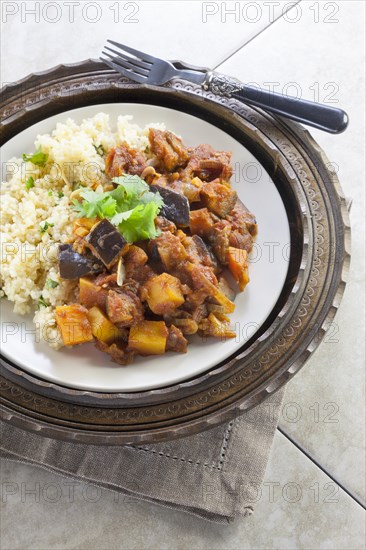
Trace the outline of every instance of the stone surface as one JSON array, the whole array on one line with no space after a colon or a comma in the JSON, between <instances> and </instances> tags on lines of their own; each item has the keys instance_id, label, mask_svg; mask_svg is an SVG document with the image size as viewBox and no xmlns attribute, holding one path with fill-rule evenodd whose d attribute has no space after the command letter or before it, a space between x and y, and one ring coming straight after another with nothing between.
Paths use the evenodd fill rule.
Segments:
<instances>
[{"instance_id":1,"label":"stone surface","mask_svg":"<svg viewBox=\"0 0 366 550\"><path fill-rule=\"evenodd\" d=\"M364 542L364 511L355 502L281 434L277 431L262 491L257 496L255 515L228 526L213 524L190 515L124 497L105 490L99 491L94 487L78 483L73 487L71 480L37 468L10 462L2 461L1 548L8 550L91 549L184 550L188 548L218 550L235 549L289 549L362 550Z\"/></svg>"},{"instance_id":2,"label":"stone surface","mask_svg":"<svg viewBox=\"0 0 366 550\"><path fill-rule=\"evenodd\" d=\"M350 114L350 124L346 132L337 136L310 129L311 133L323 148L336 169L345 195L353 199L350 215L352 230L352 254L349 280L340 309L323 343L302 370L288 385L280 426L356 496L363 501L365 497L365 462L364 458L365 438L365 351L364 343L365 325L364 311L365 249L365 165L363 161L365 148L364 119L365 101L364 4L358 1L342 2L332 3L334 9L325 10L324 4L319 4L319 21L314 20L316 15L310 2L303 2L297 7L299 20L292 24L284 18L277 22L225 63L220 69L245 81L269 88L270 82L276 91L288 91L289 95L299 92L303 98L311 100L317 99L342 108Z\"/></svg>"},{"instance_id":3,"label":"stone surface","mask_svg":"<svg viewBox=\"0 0 366 550\"><path fill-rule=\"evenodd\" d=\"M50 2L45 4L41 2L4 2L2 9L2 23L1 54L4 61L1 79L2 83L16 80L31 72L41 71L61 63L72 63L88 58L98 58L107 38L168 59L181 59L192 64L214 67L262 31L292 5L285 0L274 2L273 8L263 6L258 15L253 8L233 4L234 12L230 14L229 9L217 2L177 1L156 1L118 2L107 0L92 2ZM10 58L12 63L5 63ZM26 60L25 51L29 56Z\"/></svg>"}]
</instances>

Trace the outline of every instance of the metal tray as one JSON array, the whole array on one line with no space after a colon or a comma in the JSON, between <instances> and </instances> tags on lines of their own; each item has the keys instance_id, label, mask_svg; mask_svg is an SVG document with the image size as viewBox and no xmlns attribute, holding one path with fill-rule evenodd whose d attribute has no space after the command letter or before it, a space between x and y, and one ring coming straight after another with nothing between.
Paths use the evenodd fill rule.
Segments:
<instances>
[{"instance_id":1,"label":"metal tray","mask_svg":"<svg viewBox=\"0 0 366 550\"><path fill-rule=\"evenodd\" d=\"M290 223L291 247L288 276L281 295L271 314L258 333L235 354L206 373L174 386L137 393L97 393L71 389L38 379L1 357L0 362L0 411L3 419L17 426L52 437L88 443L103 444L151 443L190 435L226 421L261 402L295 375L320 343L333 319L344 291L350 256L350 232L347 206L336 175L322 150L303 127L230 99L220 99L184 81L176 81L163 87L140 86L112 71L99 61L88 60L76 64L59 66L47 71L32 75L3 89L0 95L1 145L29 126L47 117L79 107L101 103L129 102L161 105L183 111L204 119L223 129L244 145L261 163L273 179L282 197Z\"/></svg>"}]
</instances>

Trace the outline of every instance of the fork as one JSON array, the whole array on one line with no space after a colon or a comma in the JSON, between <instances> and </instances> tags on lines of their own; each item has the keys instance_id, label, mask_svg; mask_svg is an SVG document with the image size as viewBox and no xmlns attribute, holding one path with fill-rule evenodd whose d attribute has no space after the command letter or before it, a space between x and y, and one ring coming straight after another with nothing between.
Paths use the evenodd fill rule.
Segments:
<instances>
[{"instance_id":1,"label":"fork","mask_svg":"<svg viewBox=\"0 0 366 550\"><path fill-rule=\"evenodd\" d=\"M115 47L105 46L100 59L110 67L123 75L140 84L162 85L176 78L184 79L199 85L205 90L222 97L233 98L248 104L262 108L269 112L333 134L341 133L347 128L349 119L345 111L337 108L249 86L232 77L212 71L205 67L198 67L179 61L169 61L155 57L126 45L108 39L108 43Z\"/></svg>"}]
</instances>

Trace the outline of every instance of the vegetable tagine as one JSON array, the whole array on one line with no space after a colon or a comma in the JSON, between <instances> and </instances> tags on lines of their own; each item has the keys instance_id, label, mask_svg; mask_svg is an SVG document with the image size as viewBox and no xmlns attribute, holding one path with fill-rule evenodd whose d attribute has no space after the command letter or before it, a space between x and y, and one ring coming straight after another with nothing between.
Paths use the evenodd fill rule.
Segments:
<instances>
[{"instance_id":1,"label":"vegetable tagine","mask_svg":"<svg viewBox=\"0 0 366 550\"><path fill-rule=\"evenodd\" d=\"M79 281L79 302L56 307L56 319L64 344L69 346L94 341L97 348L107 353L119 364L129 364L136 355L160 355L170 351L187 352L188 337L197 334L203 337L232 338L236 335L230 328L229 314L235 310L234 299L237 292L243 291L248 281L248 258L257 230L256 220L243 204L229 183L232 175L231 153L215 150L206 143L190 149L172 132L149 128L149 147L143 152L123 143L104 154L108 182L102 192L80 188L72 194L72 207L79 217L74 223L72 239L59 246L59 272L62 279Z\"/></svg>"}]
</instances>

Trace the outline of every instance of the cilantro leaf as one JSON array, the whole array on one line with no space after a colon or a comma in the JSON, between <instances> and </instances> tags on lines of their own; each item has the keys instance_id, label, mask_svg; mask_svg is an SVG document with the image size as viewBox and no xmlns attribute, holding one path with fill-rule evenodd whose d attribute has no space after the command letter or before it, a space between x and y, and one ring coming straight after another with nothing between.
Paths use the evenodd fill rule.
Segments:
<instances>
[{"instance_id":1,"label":"cilantro leaf","mask_svg":"<svg viewBox=\"0 0 366 550\"><path fill-rule=\"evenodd\" d=\"M28 155L24 153L23 153L22 157L24 162L30 162L38 166L44 166L47 162L49 155L42 152L42 150L40 146L39 148L35 153Z\"/></svg>"},{"instance_id":2,"label":"cilantro leaf","mask_svg":"<svg viewBox=\"0 0 366 550\"><path fill-rule=\"evenodd\" d=\"M118 226L118 230L129 243L138 241L155 238L158 234L154 221L158 213L160 206L155 202L148 202L150 203L138 205L129 211L117 214L111 221Z\"/></svg>"},{"instance_id":3,"label":"cilantro leaf","mask_svg":"<svg viewBox=\"0 0 366 550\"><path fill-rule=\"evenodd\" d=\"M130 205L131 203L127 198L125 190L123 186L119 186L113 190L109 193L111 197L115 200L116 200L116 212L123 212L128 210L132 207Z\"/></svg>"},{"instance_id":4,"label":"cilantro leaf","mask_svg":"<svg viewBox=\"0 0 366 550\"><path fill-rule=\"evenodd\" d=\"M38 301L38 308L40 309L42 307L49 307L50 304L45 301L42 295L41 295Z\"/></svg>"},{"instance_id":5,"label":"cilantro leaf","mask_svg":"<svg viewBox=\"0 0 366 550\"><path fill-rule=\"evenodd\" d=\"M135 209L131 209L126 211L120 212L116 214L110 220L113 225L118 226L123 222L121 221L127 220L131 215L134 210Z\"/></svg>"},{"instance_id":6,"label":"cilantro leaf","mask_svg":"<svg viewBox=\"0 0 366 550\"><path fill-rule=\"evenodd\" d=\"M117 177L111 180L118 185L123 187L125 191L127 199L131 201L132 200L141 195L145 192L149 190L149 186L143 179L136 175L127 175Z\"/></svg>"},{"instance_id":7,"label":"cilantro leaf","mask_svg":"<svg viewBox=\"0 0 366 550\"><path fill-rule=\"evenodd\" d=\"M47 222L49 221L45 221L43 225L40 225L41 233L45 233L49 227L50 228L54 226L54 224L52 223Z\"/></svg>"},{"instance_id":8,"label":"cilantro leaf","mask_svg":"<svg viewBox=\"0 0 366 550\"><path fill-rule=\"evenodd\" d=\"M93 146L96 151L98 155L103 156L105 153L104 149L102 145L96 146L94 143Z\"/></svg>"},{"instance_id":9,"label":"cilantro leaf","mask_svg":"<svg viewBox=\"0 0 366 550\"><path fill-rule=\"evenodd\" d=\"M140 240L150 239L157 236L157 232L154 221L160 209L164 203L162 198L159 193L152 193L147 183L137 175L125 175L111 180L118 186L110 192L98 193L87 188L79 193L83 202L73 199L73 208L80 216L90 218L98 217L101 218L108 218L113 223L128 242L134 242Z\"/></svg>"},{"instance_id":10,"label":"cilantro leaf","mask_svg":"<svg viewBox=\"0 0 366 550\"><path fill-rule=\"evenodd\" d=\"M46 280L46 284L45 285L46 289L53 289L60 285L59 284L58 282L53 280L49 278L49 279Z\"/></svg>"},{"instance_id":11,"label":"cilantro leaf","mask_svg":"<svg viewBox=\"0 0 366 550\"><path fill-rule=\"evenodd\" d=\"M124 203L128 205L128 209L133 208L139 204L144 203L153 202L153 201L158 203L160 207L163 206L163 201L159 193L152 193L148 184L137 175L125 175L111 180L119 186L113 191L111 193L116 199L119 207L119 211L124 211L122 207Z\"/></svg>"},{"instance_id":12,"label":"cilantro leaf","mask_svg":"<svg viewBox=\"0 0 366 550\"><path fill-rule=\"evenodd\" d=\"M26 182L25 186L27 190L29 190L34 187L35 183L34 184L34 179L33 177L29 177Z\"/></svg>"},{"instance_id":13,"label":"cilantro leaf","mask_svg":"<svg viewBox=\"0 0 366 550\"><path fill-rule=\"evenodd\" d=\"M83 199L82 203L75 199L72 201L74 210L82 217L93 218L97 217L102 218L112 218L116 212L116 201L109 192L102 193L98 193L89 189L86 189L79 193Z\"/></svg>"},{"instance_id":14,"label":"cilantro leaf","mask_svg":"<svg viewBox=\"0 0 366 550\"><path fill-rule=\"evenodd\" d=\"M150 191L146 191L140 198L140 203L146 204L151 202L155 202L159 207L159 209L164 205L164 201L159 192L154 193Z\"/></svg>"}]
</instances>

